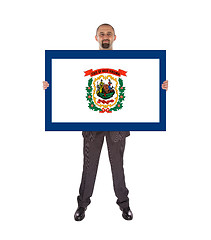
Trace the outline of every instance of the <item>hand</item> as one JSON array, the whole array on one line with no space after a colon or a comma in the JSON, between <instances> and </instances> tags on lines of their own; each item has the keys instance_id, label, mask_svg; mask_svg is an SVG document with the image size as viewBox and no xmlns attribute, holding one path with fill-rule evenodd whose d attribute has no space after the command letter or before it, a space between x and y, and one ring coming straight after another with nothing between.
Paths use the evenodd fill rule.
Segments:
<instances>
[{"instance_id":1,"label":"hand","mask_svg":"<svg viewBox=\"0 0 211 240\"><path fill-rule=\"evenodd\" d=\"M43 81L43 89L45 90L49 87L49 83L47 81Z\"/></svg>"},{"instance_id":2,"label":"hand","mask_svg":"<svg viewBox=\"0 0 211 240\"><path fill-rule=\"evenodd\" d=\"M162 85L162 89L166 90L167 92L168 88L168 80L164 81Z\"/></svg>"}]
</instances>

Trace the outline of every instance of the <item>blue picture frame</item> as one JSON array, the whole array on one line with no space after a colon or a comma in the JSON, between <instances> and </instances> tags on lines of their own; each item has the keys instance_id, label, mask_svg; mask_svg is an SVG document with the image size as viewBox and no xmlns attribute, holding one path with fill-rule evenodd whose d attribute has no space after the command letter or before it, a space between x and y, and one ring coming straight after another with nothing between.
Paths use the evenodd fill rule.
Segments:
<instances>
[{"instance_id":1,"label":"blue picture frame","mask_svg":"<svg viewBox=\"0 0 211 240\"><path fill-rule=\"evenodd\" d=\"M162 84L166 79L166 50L114 50L110 51L90 50L45 50L45 81L49 81L49 87L45 91L45 130L48 131L166 131L166 91L162 89ZM52 59L159 59L159 75L160 85L159 108L159 122L104 122L106 123L98 122L52 122L52 81Z\"/></svg>"}]
</instances>

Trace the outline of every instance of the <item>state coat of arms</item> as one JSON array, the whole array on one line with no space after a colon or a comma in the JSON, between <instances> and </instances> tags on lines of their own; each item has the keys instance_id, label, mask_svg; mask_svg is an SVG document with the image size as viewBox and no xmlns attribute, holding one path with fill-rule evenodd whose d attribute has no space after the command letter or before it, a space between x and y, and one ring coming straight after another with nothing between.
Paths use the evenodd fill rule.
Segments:
<instances>
[{"instance_id":1,"label":"state coat of arms","mask_svg":"<svg viewBox=\"0 0 211 240\"><path fill-rule=\"evenodd\" d=\"M123 80L120 75L125 76L127 72L120 69L118 71L113 69L105 68L101 68L103 69L91 70L85 71L85 76L89 76L90 74L91 78L88 81L88 86L86 87L87 95L86 97L89 103L88 107L92 110L95 111L99 111L99 113L112 113L112 111L117 111L123 108L123 102L125 98L125 88L123 85Z\"/></svg>"}]
</instances>

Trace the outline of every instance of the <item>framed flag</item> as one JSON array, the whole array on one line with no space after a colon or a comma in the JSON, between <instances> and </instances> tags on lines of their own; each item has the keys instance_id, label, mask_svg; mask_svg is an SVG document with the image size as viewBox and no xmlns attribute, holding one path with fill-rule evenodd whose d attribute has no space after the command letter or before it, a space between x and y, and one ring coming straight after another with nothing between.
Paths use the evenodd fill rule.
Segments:
<instances>
[{"instance_id":1,"label":"framed flag","mask_svg":"<svg viewBox=\"0 0 211 240\"><path fill-rule=\"evenodd\" d=\"M45 50L45 80L49 83L49 87L45 90L45 130L48 131L166 131L166 93L161 86L166 79L166 50L114 50L108 51L104 50Z\"/></svg>"}]
</instances>

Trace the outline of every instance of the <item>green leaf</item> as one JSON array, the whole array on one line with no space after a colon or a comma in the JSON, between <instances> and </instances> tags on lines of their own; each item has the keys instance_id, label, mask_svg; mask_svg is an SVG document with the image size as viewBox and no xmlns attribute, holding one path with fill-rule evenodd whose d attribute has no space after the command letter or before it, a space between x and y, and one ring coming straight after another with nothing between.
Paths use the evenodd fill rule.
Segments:
<instances>
[{"instance_id":1,"label":"green leaf","mask_svg":"<svg viewBox=\"0 0 211 240\"><path fill-rule=\"evenodd\" d=\"M124 93L120 93L119 97L119 101L122 102L125 98Z\"/></svg>"},{"instance_id":2,"label":"green leaf","mask_svg":"<svg viewBox=\"0 0 211 240\"><path fill-rule=\"evenodd\" d=\"M89 108L92 110L96 111L100 111L101 109L97 107L93 101L89 103Z\"/></svg>"},{"instance_id":3,"label":"green leaf","mask_svg":"<svg viewBox=\"0 0 211 240\"><path fill-rule=\"evenodd\" d=\"M120 77L119 80L119 84L121 88L123 85L123 81Z\"/></svg>"},{"instance_id":4,"label":"green leaf","mask_svg":"<svg viewBox=\"0 0 211 240\"><path fill-rule=\"evenodd\" d=\"M119 101L118 101L115 107L114 107L109 110L113 111L111 110L116 111L117 111L121 109L123 106L123 104ZM119 106L118 107L118 105L119 105Z\"/></svg>"},{"instance_id":5,"label":"green leaf","mask_svg":"<svg viewBox=\"0 0 211 240\"><path fill-rule=\"evenodd\" d=\"M87 96L86 97L89 102L93 101L92 100L92 97L90 93L88 92L87 91Z\"/></svg>"},{"instance_id":6,"label":"green leaf","mask_svg":"<svg viewBox=\"0 0 211 240\"><path fill-rule=\"evenodd\" d=\"M93 79L91 77L88 81L88 86L91 87L92 87L92 83Z\"/></svg>"}]
</instances>

